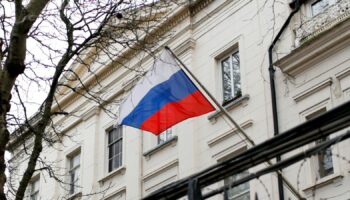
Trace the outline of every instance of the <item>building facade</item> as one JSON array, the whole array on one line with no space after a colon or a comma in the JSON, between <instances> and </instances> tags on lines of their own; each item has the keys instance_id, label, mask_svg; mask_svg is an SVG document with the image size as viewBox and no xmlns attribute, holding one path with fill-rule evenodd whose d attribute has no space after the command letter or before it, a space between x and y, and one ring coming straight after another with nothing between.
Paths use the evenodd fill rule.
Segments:
<instances>
[{"instance_id":1,"label":"building facade","mask_svg":"<svg viewBox=\"0 0 350 200\"><path fill-rule=\"evenodd\" d=\"M69 116L57 116L54 121L64 135L59 143L44 148L41 158L56 167L57 174L61 174L65 184L59 183L44 171L36 173L33 177L27 193L27 199L84 199L127 200L140 199L170 183L205 169L214 164L232 157L252 146L239 133L227 123L221 112L217 111L182 122L158 136L129 127L115 127L116 119L98 105L78 95L69 93L59 98L60 105L66 111L75 115ZM160 27L172 35L160 43L159 50L165 45L169 46L225 108L255 142L259 143L274 136L272 115L267 51L273 39L292 10L288 2L278 2L266 0L200 0L190 6L177 6L164 24ZM275 47L273 57L276 68L275 76L279 124L280 132L287 130L328 110L350 99L350 0L310 0L304 1ZM283 170L285 177L293 184L300 194L308 199L350 199L350 173L350 141L347 140L330 148L311 158ZM127 94L137 78L134 72L122 67L108 64L101 66L100 62L92 63L92 70L101 75L100 87L96 88L104 99L114 102L107 106L110 112L117 113L120 100ZM276 174L269 174L229 190L228 197L233 200L260 199L279 199ZM14 178L23 171L27 157L20 144L25 143L29 147L32 140L23 141L13 149L10 165L18 167ZM153 61L153 57L140 55L130 59L126 65L131 69L141 66L149 68ZM247 171L203 189L204 193L244 176ZM297 199L288 189L284 188L285 199ZM250 169L250 173L265 166L261 165ZM302 151L316 144L311 144L297 151ZM217 195L211 199L223 199L222 195ZM89 77L85 77L83 81L89 81ZM76 64L75 69L82 67Z\"/></svg>"}]
</instances>

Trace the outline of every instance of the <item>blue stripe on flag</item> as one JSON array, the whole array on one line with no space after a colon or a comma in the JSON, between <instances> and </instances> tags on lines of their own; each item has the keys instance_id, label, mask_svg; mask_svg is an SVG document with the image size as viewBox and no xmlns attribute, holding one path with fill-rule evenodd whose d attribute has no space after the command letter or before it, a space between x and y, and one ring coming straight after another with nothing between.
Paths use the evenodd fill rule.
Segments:
<instances>
[{"instance_id":1,"label":"blue stripe on flag","mask_svg":"<svg viewBox=\"0 0 350 200\"><path fill-rule=\"evenodd\" d=\"M192 82L183 71L184 70L179 70L166 81L162 83L157 85L150 90L139 103L131 112L128 116L126 116L122 122L123 124L139 128L144 121L155 113L159 110L165 105L172 102L176 102L181 100L197 90L196 86Z\"/></svg>"}]
</instances>

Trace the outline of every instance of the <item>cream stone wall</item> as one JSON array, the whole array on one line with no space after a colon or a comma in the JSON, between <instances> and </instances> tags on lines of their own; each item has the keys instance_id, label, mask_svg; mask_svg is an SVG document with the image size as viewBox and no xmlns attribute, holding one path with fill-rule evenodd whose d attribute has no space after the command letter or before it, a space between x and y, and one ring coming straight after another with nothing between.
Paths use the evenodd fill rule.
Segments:
<instances>
[{"instance_id":1,"label":"cream stone wall","mask_svg":"<svg viewBox=\"0 0 350 200\"><path fill-rule=\"evenodd\" d=\"M45 147L41 157L47 161L55 162L62 174L67 173L70 156L80 152L81 157L80 166L82 199L119 199L128 200L139 199L172 182L188 176L236 154L242 150L251 146L242 140L242 136L232 129L218 111L184 121L172 128L175 137L166 144L157 145L157 136L129 127L123 127L123 165L119 168L108 174L107 132L117 121L95 104L81 97L76 97L64 108L69 112L75 112L76 117L58 117L54 120L68 137L62 137L62 143L51 147ZM184 12L184 17L171 30L172 36L160 44L169 46L218 100L222 102L222 87L220 59L234 51L239 50L241 73L242 97L233 105L228 108L230 114L243 128L255 142L259 143L273 136L270 90L268 75L267 49L273 37L291 11L287 3L276 4L274 14L271 9L272 4L263 0L204 0L202 8L192 8L193 15L188 15L189 11ZM277 67L276 78L278 110L281 132L305 121L305 116L322 107L329 109L350 99L350 49L346 39L345 44L336 43L325 47L317 45L311 46L298 40L297 49L295 35L298 19L294 19L281 39L277 44L274 59ZM346 161L334 157L335 173L330 177L315 181L312 165L312 159L307 161L301 169L298 177L300 163L284 170L285 175L301 194L311 199L314 193L317 198L341 195L332 199L344 199L349 197L350 167ZM94 89L101 91L103 97L116 101L124 97L132 85L136 75L126 69L113 66L101 82L102 86ZM259 199L278 199L277 179L273 173L250 182L250 195L252 200L257 192ZM43 172L35 176L40 176L40 199L61 199L69 193L66 189L49 177L47 173ZM333 150L350 160L350 141L334 146ZM11 164L19 166L18 172L24 171L25 163L20 158L24 151L15 151ZM132 67L141 65L146 68L151 66L153 60L149 57L141 63L136 56L127 66ZM313 56L313 52L326 52L319 49L332 47L325 55ZM223 185L223 181L204 189L207 191ZM285 187L286 199L296 199ZM118 112L117 104L112 103L109 108L114 112ZM346 35L350 29L344 25L343 29ZM255 166L251 172L265 166ZM211 199L222 199L221 195ZM350 24L345 19L342 23Z\"/></svg>"}]
</instances>

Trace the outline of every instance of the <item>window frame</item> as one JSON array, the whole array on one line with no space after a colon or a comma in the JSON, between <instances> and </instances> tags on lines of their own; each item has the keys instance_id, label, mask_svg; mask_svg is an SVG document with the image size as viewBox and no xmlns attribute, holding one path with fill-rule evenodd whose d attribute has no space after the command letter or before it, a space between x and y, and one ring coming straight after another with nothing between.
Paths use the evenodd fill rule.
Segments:
<instances>
[{"instance_id":1,"label":"window frame","mask_svg":"<svg viewBox=\"0 0 350 200\"><path fill-rule=\"evenodd\" d=\"M175 136L173 132L173 129L172 128L168 128L168 129L164 131L157 136L157 145L160 145L170 140ZM160 137L165 136L165 139L164 140Z\"/></svg>"},{"instance_id":2,"label":"window frame","mask_svg":"<svg viewBox=\"0 0 350 200\"><path fill-rule=\"evenodd\" d=\"M31 179L30 186L30 200L36 200L40 199L39 195L40 189L40 177L38 176L39 177L35 177L32 181ZM33 188L35 188L34 186L36 182L37 186L37 190L34 191ZM35 198L32 197L35 196Z\"/></svg>"},{"instance_id":3,"label":"window frame","mask_svg":"<svg viewBox=\"0 0 350 200\"><path fill-rule=\"evenodd\" d=\"M325 11L331 4L331 1L329 0L315 0L311 2L310 5L310 9L311 15L312 17L316 16L321 13ZM323 1L327 1L328 4L316 13L314 13L314 9L313 9L315 5L322 2Z\"/></svg>"},{"instance_id":4,"label":"window frame","mask_svg":"<svg viewBox=\"0 0 350 200\"><path fill-rule=\"evenodd\" d=\"M224 190L224 196L228 197L229 200L235 200L235 199L243 196L244 195L249 194L249 198L250 200L252 196L251 194L252 188L250 184L251 180L247 182L243 183L227 190ZM241 144L237 146L233 149L224 155L223 155L218 158L217 159L218 162L223 162L238 155L239 154L248 150L248 147L243 143L239 143ZM229 190L235 188L239 187L245 184L249 185L248 189L245 190L241 192L230 197L229 194ZM246 170L242 172L226 178L223 181L224 186L228 184L227 182L229 178L247 173L241 177L241 178L247 175L249 175L249 170Z\"/></svg>"},{"instance_id":5,"label":"window frame","mask_svg":"<svg viewBox=\"0 0 350 200\"><path fill-rule=\"evenodd\" d=\"M307 5L307 9L309 14L307 15L310 17L315 17L321 13L325 11L329 8L337 3L337 0L326 0L328 1L328 5L323 8L322 10L317 13L314 13L313 6L322 1L324 0L311 0L305 5Z\"/></svg>"},{"instance_id":6,"label":"window frame","mask_svg":"<svg viewBox=\"0 0 350 200\"><path fill-rule=\"evenodd\" d=\"M248 195L249 200L251 196L250 193L251 190L250 185L250 181L243 183L232 188L230 188L224 191L227 195L228 200L234 200L248 194L249 196ZM249 171L247 170L237 174L236 174L232 176L228 177L224 179L224 185L227 185L231 183L227 183L229 178L230 179L232 180L232 177L237 177L239 175L246 174L241 177L241 178L249 175ZM238 193L231 196L230 195L230 191L228 190L233 190L234 188L238 188L243 185L244 185L247 184L248 186L249 187L242 191L241 191Z\"/></svg>"},{"instance_id":7,"label":"window frame","mask_svg":"<svg viewBox=\"0 0 350 200\"><path fill-rule=\"evenodd\" d=\"M318 170L317 168L318 174L317 173L319 179L335 174L334 170L335 169L333 156L332 155L332 149L329 147L322 151L318 152L317 157L317 162ZM326 169L324 162L325 159L327 159L326 157L329 150L331 152L329 158L332 166L330 169ZM323 138L315 142L316 145L327 141L328 139L329 141L329 137L325 137L327 138Z\"/></svg>"},{"instance_id":8,"label":"window frame","mask_svg":"<svg viewBox=\"0 0 350 200\"><path fill-rule=\"evenodd\" d=\"M238 98L242 96L242 89L241 62L241 57L239 49L237 47L227 53L218 60L218 64L220 65L221 81L221 85L222 105L224 106L228 104ZM229 67L231 72L230 74L231 96L229 99L225 99L225 84L224 79L225 81L224 74L224 67L223 63L225 60L229 60ZM239 87L237 91L235 91L235 86L236 82L234 79L234 72L233 67L234 69L233 61L234 55L238 55L238 59L239 79Z\"/></svg>"},{"instance_id":9,"label":"window frame","mask_svg":"<svg viewBox=\"0 0 350 200\"><path fill-rule=\"evenodd\" d=\"M330 159L331 157L332 168L331 172L327 172L325 175L324 172L328 170L324 169L320 169L324 167L325 166L321 163L324 161L320 159L321 153L331 150L330 151L332 152L332 149L329 147L320 152L316 155L313 156L311 160L311 170L314 169L315 169L316 175L315 175L317 179L321 179L332 175L335 174L335 160L332 155L332 153ZM328 109L326 105L316 108L318 109L313 109L312 112L307 113L304 115L305 121L310 120L319 116L328 111ZM330 136L326 137L314 142L313 145L316 145L328 140L329 140L329 137Z\"/></svg>"},{"instance_id":10,"label":"window frame","mask_svg":"<svg viewBox=\"0 0 350 200\"><path fill-rule=\"evenodd\" d=\"M69 162L68 165L69 169L68 167L69 179L69 195L73 195L78 193L81 192L79 188L80 183L81 179L81 152L80 147L79 149L72 153L68 157ZM71 165L75 157L79 156L79 161L77 165L73 166ZM74 172L74 176L78 170L78 177L77 181L74 181L72 178L72 172Z\"/></svg>"},{"instance_id":11,"label":"window frame","mask_svg":"<svg viewBox=\"0 0 350 200\"><path fill-rule=\"evenodd\" d=\"M124 143L123 145L124 137L124 130L123 126L120 126L116 127L112 127L106 130L106 135L107 139L106 140L106 151L107 173L112 173L112 172L117 170L123 166L124 152ZM121 146L120 148L121 152L114 154L111 158L110 153L110 148L113 148L113 145L116 145L119 141ZM110 135L115 129L120 129L120 137L115 139L114 141L110 142ZM120 154L120 158L119 160L120 164L118 166L114 167L113 166L113 162L113 158L115 158L117 154ZM112 164L110 164L111 161L112 163ZM110 167L111 165L112 165L112 167Z\"/></svg>"}]
</instances>

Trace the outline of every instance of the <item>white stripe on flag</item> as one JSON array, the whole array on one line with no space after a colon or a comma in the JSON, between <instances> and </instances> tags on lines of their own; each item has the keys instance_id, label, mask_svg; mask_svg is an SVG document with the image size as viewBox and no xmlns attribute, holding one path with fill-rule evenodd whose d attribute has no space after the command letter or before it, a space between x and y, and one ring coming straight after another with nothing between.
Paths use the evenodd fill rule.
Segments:
<instances>
[{"instance_id":1,"label":"white stripe on flag","mask_svg":"<svg viewBox=\"0 0 350 200\"><path fill-rule=\"evenodd\" d=\"M155 62L153 66L139 82L137 83L120 107L120 111L119 116L118 123L120 125L124 118L129 115L142 99L152 88L161 83L167 80L175 73L180 70L180 68L173 57L168 51L164 50L161 54L159 58L155 60Z\"/></svg>"}]
</instances>

